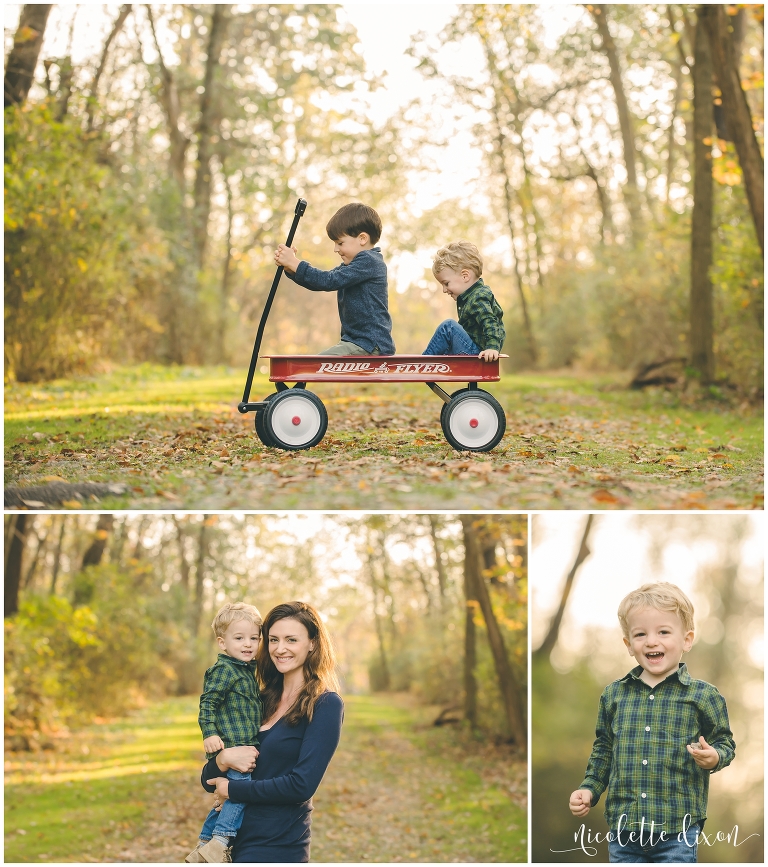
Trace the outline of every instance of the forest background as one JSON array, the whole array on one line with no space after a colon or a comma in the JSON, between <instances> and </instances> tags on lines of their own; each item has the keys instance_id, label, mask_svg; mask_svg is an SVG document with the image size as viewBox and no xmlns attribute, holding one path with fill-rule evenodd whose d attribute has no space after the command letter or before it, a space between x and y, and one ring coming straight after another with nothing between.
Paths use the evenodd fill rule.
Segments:
<instances>
[{"instance_id":1,"label":"forest background","mask_svg":"<svg viewBox=\"0 0 768 867\"><path fill-rule=\"evenodd\" d=\"M418 702L441 707L440 725L466 721L465 730L511 744L524 756L527 738L527 516L516 515L482 518L432 515L332 516L113 514L31 515L20 513L5 518L5 732L9 749L53 747L58 736L97 717L112 717L165 696L199 694L203 673L218 653L209 627L215 613L225 601L249 601L265 615L273 605L299 598L317 607L329 628L337 650L344 693L410 692Z\"/></svg>"},{"instance_id":2,"label":"forest background","mask_svg":"<svg viewBox=\"0 0 768 867\"><path fill-rule=\"evenodd\" d=\"M420 352L436 324L452 313L428 269L435 248L462 236L477 242L485 258L485 277L506 310L508 369L626 370L651 379L689 378L752 400L762 395L763 297L762 243L763 7L754 5L463 5L447 8L447 21L412 36L407 56L424 81L411 101L371 62L353 24L360 9L315 4L267 6L38 6L23 6L5 29L5 373L7 380L36 381L100 370L112 363L244 364L273 269L272 250L282 240L297 196L311 202L297 239L300 254L324 269L336 264L323 228L334 209L354 198L377 207L386 225L382 245L394 279L391 301L398 350ZM311 298L285 281L274 310L264 351L308 352L338 337L334 298Z\"/></svg>"}]
</instances>

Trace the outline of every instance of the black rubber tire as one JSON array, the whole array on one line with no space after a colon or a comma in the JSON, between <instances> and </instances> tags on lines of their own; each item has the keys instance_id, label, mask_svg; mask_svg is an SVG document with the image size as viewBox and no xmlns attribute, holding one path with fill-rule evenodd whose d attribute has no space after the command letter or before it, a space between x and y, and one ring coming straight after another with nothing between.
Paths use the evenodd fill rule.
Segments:
<instances>
[{"instance_id":1,"label":"black rubber tire","mask_svg":"<svg viewBox=\"0 0 768 867\"><path fill-rule=\"evenodd\" d=\"M312 392L302 389L289 389L273 396L263 414L264 429L273 447L291 451L308 449L318 444L323 438L327 430L328 420L327 412L320 398Z\"/></svg>"},{"instance_id":2,"label":"black rubber tire","mask_svg":"<svg viewBox=\"0 0 768 867\"><path fill-rule=\"evenodd\" d=\"M256 433L262 444L268 447L276 447L274 442L272 442L266 429L264 423L264 417L266 410L256 410L254 424ZM264 400L268 402L278 395L276 393L272 393L265 398Z\"/></svg>"},{"instance_id":3,"label":"black rubber tire","mask_svg":"<svg viewBox=\"0 0 768 867\"><path fill-rule=\"evenodd\" d=\"M506 429L506 419L502 407L492 395L480 389L462 390L454 396L441 415L441 425L446 439L452 447L460 451L489 452L501 441ZM478 422L474 428L471 424L472 420ZM475 427L479 428L475 434Z\"/></svg>"}]
</instances>

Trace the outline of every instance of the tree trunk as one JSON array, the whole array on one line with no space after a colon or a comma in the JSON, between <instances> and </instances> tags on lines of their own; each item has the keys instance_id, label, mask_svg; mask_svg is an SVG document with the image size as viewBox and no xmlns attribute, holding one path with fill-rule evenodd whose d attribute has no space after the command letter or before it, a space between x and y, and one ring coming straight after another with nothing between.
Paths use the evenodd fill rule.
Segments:
<instances>
[{"instance_id":1,"label":"tree trunk","mask_svg":"<svg viewBox=\"0 0 768 867\"><path fill-rule=\"evenodd\" d=\"M98 86L106 65L110 47L112 43L121 30L132 8L131 4L124 4L120 9L118 16L105 42L98 67L91 85L87 111L87 128L89 132L93 129L95 113L98 102Z\"/></svg>"},{"instance_id":2,"label":"tree trunk","mask_svg":"<svg viewBox=\"0 0 768 867\"><path fill-rule=\"evenodd\" d=\"M764 170L763 159L755 133L750 109L744 92L741 86L736 49L729 30L728 16L723 5L712 5L702 4L698 9L698 20L706 29L709 39L712 65L722 96L723 109L727 128L734 142L744 180L745 188L761 252L764 256Z\"/></svg>"},{"instance_id":3,"label":"tree trunk","mask_svg":"<svg viewBox=\"0 0 768 867\"><path fill-rule=\"evenodd\" d=\"M476 661L476 632L474 620L475 610L477 606L476 577L477 568L476 561L471 557L465 543L464 575L465 621L464 672L464 716L473 730L477 728L477 683L475 675Z\"/></svg>"},{"instance_id":4,"label":"tree trunk","mask_svg":"<svg viewBox=\"0 0 768 867\"><path fill-rule=\"evenodd\" d=\"M61 524L53 561L50 591L50 595L55 595L58 576L60 568L62 548L67 523L66 516L61 516Z\"/></svg>"},{"instance_id":5,"label":"tree trunk","mask_svg":"<svg viewBox=\"0 0 768 867\"><path fill-rule=\"evenodd\" d=\"M494 123L493 144L499 172L502 179L505 213L506 220L511 242L511 250L518 294L523 320L523 327L527 342L530 360L535 365L538 359L538 352L523 286L515 244L515 236L512 197L512 185L505 159L504 138L500 116L499 98L494 79L495 74L495 64L490 51L490 46L484 41L485 52L494 91L491 113Z\"/></svg>"},{"instance_id":6,"label":"tree trunk","mask_svg":"<svg viewBox=\"0 0 768 867\"><path fill-rule=\"evenodd\" d=\"M185 537L182 524L174 514L172 518L175 525L177 533L177 540L179 549L180 567L180 582L187 598L189 593L190 585L190 566L186 556L185 547Z\"/></svg>"},{"instance_id":7,"label":"tree trunk","mask_svg":"<svg viewBox=\"0 0 768 867\"><path fill-rule=\"evenodd\" d=\"M690 332L690 365L704 384L714 381L713 316L713 294L709 273L712 263L713 187L711 145L714 122L712 106L712 68L710 44L702 17L715 7L701 6L699 10L699 17L696 27L693 74L694 97L693 186L693 208L692 212L689 314Z\"/></svg>"},{"instance_id":8,"label":"tree trunk","mask_svg":"<svg viewBox=\"0 0 768 867\"><path fill-rule=\"evenodd\" d=\"M109 539L109 535L112 530L114 520L114 516L108 513L100 514L98 521L93 540L83 556L81 569L84 569L90 566L96 566L100 564Z\"/></svg>"},{"instance_id":9,"label":"tree trunk","mask_svg":"<svg viewBox=\"0 0 768 867\"><path fill-rule=\"evenodd\" d=\"M226 334L227 312L229 307L230 285L232 270L232 232L234 217L233 199L230 178L225 174L223 162L222 169L225 179L227 203L227 222L225 262L222 277L221 286L217 343L217 361L226 363L229 359L225 340Z\"/></svg>"},{"instance_id":10,"label":"tree trunk","mask_svg":"<svg viewBox=\"0 0 768 867\"><path fill-rule=\"evenodd\" d=\"M532 659L543 658L548 658L556 643L565 609L576 574L581 565L591 552L588 546L588 540L593 521L595 515L589 513L575 560L566 578L565 584L558 609L551 623L544 641L532 654Z\"/></svg>"},{"instance_id":11,"label":"tree trunk","mask_svg":"<svg viewBox=\"0 0 768 867\"><path fill-rule=\"evenodd\" d=\"M627 181L625 192L627 208L629 212L633 237L637 240L640 224L640 209L639 192L636 169L636 150L632 120L623 83L621 65L617 49L609 29L605 5L587 6L596 24L602 41L603 51L609 63L610 81L614 91L622 140Z\"/></svg>"},{"instance_id":12,"label":"tree trunk","mask_svg":"<svg viewBox=\"0 0 768 867\"><path fill-rule=\"evenodd\" d=\"M519 750L525 750L527 742L527 734L520 688L511 666L502 635L492 605L489 592L481 570L481 553L479 540L473 517L461 516L465 548L465 562L472 564L474 589L483 615L503 703L511 736ZM491 565L495 564L495 542L489 550L487 560Z\"/></svg>"},{"instance_id":13,"label":"tree trunk","mask_svg":"<svg viewBox=\"0 0 768 867\"><path fill-rule=\"evenodd\" d=\"M369 528L367 535L367 570L369 583L372 592L373 612L379 652L379 660L381 668L381 687L384 691L389 690L391 682L385 643L384 630L381 617L378 610L379 590L375 572L375 565L370 538L371 532Z\"/></svg>"},{"instance_id":14,"label":"tree trunk","mask_svg":"<svg viewBox=\"0 0 768 867\"><path fill-rule=\"evenodd\" d=\"M195 595L191 613L191 630L193 638L197 637L199 633L203 610L204 592L204 583L206 572L206 561L208 557L210 546L210 535L207 531L207 526L210 516L204 515L199 534L199 540L198 557L196 570Z\"/></svg>"},{"instance_id":15,"label":"tree trunk","mask_svg":"<svg viewBox=\"0 0 768 867\"><path fill-rule=\"evenodd\" d=\"M675 84L671 116L668 133L668 149L666 175L665 204L670 205L670 194L676 159L675 150L675 123L682 90L683 73L681 64L675 64Z\"/></svg>"},{"instance_id":16,"label":"tree trunk","mask_svg":"<svg viewBox=\"0 0 768 867\"><path fill-rule=\"evenodd\" d=\"M22 513L9 516L9 526L7 536L10 536L5 560L4 611L4 617L11 617L18 612L19 591L22 575L23 556L26 543L27 521L28 516Z\"/></svg>"},{"instance_id":17,"label":"tree trunk","mask_svg":"<svg viewBox=\"0 0 768 867\"><path fill-rule=\"evenodd\" d=\"M179 124L180 109L178 91L174 77L165 64L156 31L151 6L147 4L146 11L158 55L158 64L160 69L162 84L160 98L166 117L170 142L169 153L169 166L171 175L175 180L181 195L185 195L186 185L184 173L187 149L189 145L189 140L181 131Z\"/></svg>"},{"instance_id":18,"label":"tree trunk","mask_svg":"<svg viewBox=\"0 0 768 867\"><path fill-rule=\"evenodd\" d=\"M34 78L34 74L42 44L45 30L52 4L25 4L22 8L12 50L9 55L5 70L4 89L4 108L13 105L23 106Z\"/></svg>"},{"instance_id":19,"label":"tree trunk","mask_svg":"<svg viewBox=\"0 0 768 867\"><path fill-rule=\"evenodd\" d=\"M230 6L222 4L214 4L210 26L210 31L203 85L204 89L200 102L200 116L196 131L197 141L197 156L195 168L193 222L195 246L198 259L198 267L202 269L206 253L211 192L211 162L216 128L218 124L218 101L214 92L216 75L220 65L219 61L229 19Z\"/></svg>"},{"instance_id":20,"label":"tree trunk","mask_svg":"<svg viewBox=\"0 0 768 867\"><path fill-rule=\"evenodd\" d=\"M442 611L445 605L445 600L447 581L445 566L442 553L437 536L438 520L435 515L429 514L428 518L434 554L435 564L435 569L437 574L440 597L440 606Z\"/></svg>"},{"instance_id":21,"label":"tree trunk","mask_svg":"<svg viewBox=\"0 0 768 867\"><path fill-rule=\"evenodd\" d=\"M46 545L47 535L38 531L33 524L32 532L34 533L37 543L31 563L27 569L24 577L22 586L25 590L31 586L34 580L41 554Z\"/></svg>"},{"instance_id":22,"label":"tree trunk","mask_svg":"<svg viewBox=\"0 0 768 867\"><path fill-rule=\"evenodd\" d=\"M142 541L144 533L151 519L148 515L142 515L139 521L136 532L136 539L132 554L131 555L131 559L136 560L142 559L144 555L144 548Z\"/></svg>"}]
</instances>

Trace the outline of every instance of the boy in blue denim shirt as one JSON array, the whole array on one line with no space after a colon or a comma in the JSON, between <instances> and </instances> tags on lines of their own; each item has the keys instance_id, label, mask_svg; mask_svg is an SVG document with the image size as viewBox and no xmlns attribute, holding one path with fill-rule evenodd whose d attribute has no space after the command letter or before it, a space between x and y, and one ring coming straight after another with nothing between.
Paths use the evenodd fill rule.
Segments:
<instances>
[{"instance_id":1,"label":"boy in blue denim shirt","mask_svg":"<svg viewBox=\"0 0 768 867\"><path fill-rule=\"evenodd\" d=\"M280 244L275 253L275 262L283 267L287 276L296 283L312 291L336 291L341 328L340 342L319 354L339 356L368 355L392 355L396 351L391 335L392 323L388 308L387 269L379 247L375 246L381 236L382 226L381 220L375 209L360 203L351 203L338 210L327 224L326 231L342 261L341 265L329 271L322 271L297 258L297 249Z\"/></svg>"},{"instance_id":2,"label":"boy in blue denim shirt","mask_svg":"<svg viewBox=\"0 0 768 867\"><path fill-rule=\"evenodd\" d=\"M693 646L694 609L688 597L674 584L661 582L644 585L627 595L620 603L618 614L628 652L639 664L626 675L606 687L600 699L595 740L583 783L570 797L570 809L574 816L585 817L607 788L605 816L611 833L608 838L609 862L658 863L696 863L698 835L706 819L710 775L728 766L736 754L725 701L715 686L691 677L680 657Z\"/></svg>"},{"instance_id":3,"label":"boy in blue denim shirt","mask_svg":"<svg viewBox=\"0 0 768 867\"><path fill-rule=\"evenodd\" d=\"M213 619L212 628L221 651L215 664L205 672L198 719L204 739L203 746L208 760L224 749L236 746L258 746L258 734L261 722L261 704L258 684L255 675L255 659L261 635L262 617L254 606L243 603L225 604ZM236 836L241 826L245 804L236 804L226 799L219 811L211 810L202 828L198 845L184 860L189 863L220 863L230 860L228 853L231 838ZM229 770L226 776L232 780L250 779L252 774Z\"/></svg>"}]
</instances>

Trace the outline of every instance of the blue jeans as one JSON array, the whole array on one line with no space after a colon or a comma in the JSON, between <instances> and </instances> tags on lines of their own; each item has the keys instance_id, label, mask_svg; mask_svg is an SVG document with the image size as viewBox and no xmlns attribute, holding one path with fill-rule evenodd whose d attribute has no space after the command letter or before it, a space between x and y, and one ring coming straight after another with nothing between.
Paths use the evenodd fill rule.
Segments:
<instances>
[{"instance_id":1,"label":"blue jeans","mask_svg":"<svg viewBox=\"0 0 768 867\"><path fill-rule=\"evenodd\" d=\"M643 841L628 842L628 831L622 831L622 845L616 840L608 842L609 863L697 863L697 834L701 827L697 824L693 824L686 830L685 834L672 834L669 839L662 841L658 840L658 835L654 836L652 846L647 839L647 831Z\"/></svg>"},{"instance_id":2,"label":"blue jeans","mask_svg":"<svg viewBox=\"0 0 768 867\"><path fill-rule=\"evenodd\" d=\"M199 836L201 840L208 841L215 835L226 837L235 837L242 823L243 814L246 805L242 803L235 804L228 799L224 801L220 812L212 809L205 821ZM225 776L230 780L242 780L251 779L251 774L229 769Z\"/></svg>"},{"instance_id":3,"label":"blue jeans","mask_svg":"<svg viewBox=\"0 0 768 867\"><path fill-rule=\"evenodd\" d=\"M422 354L427 355L479 355L480 349L463 328L455 320L445 320L437 328L427 347Z\"/></svg>"}]
</instances>

